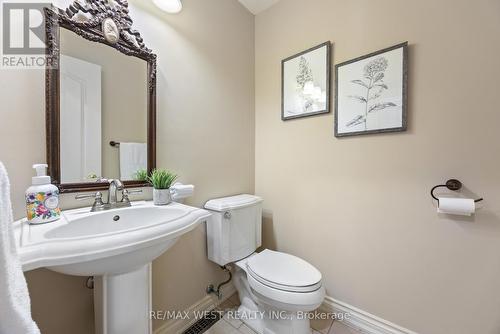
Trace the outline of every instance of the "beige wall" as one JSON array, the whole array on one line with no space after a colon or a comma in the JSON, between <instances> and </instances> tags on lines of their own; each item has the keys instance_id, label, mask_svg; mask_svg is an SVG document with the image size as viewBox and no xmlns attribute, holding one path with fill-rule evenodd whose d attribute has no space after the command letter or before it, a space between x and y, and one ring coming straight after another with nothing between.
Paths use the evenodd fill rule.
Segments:
<instances>
[{"instance_id":1,"label":"beige wall","mask_svg":"<svg viewBox=\"0 0 500 334\"><path fill-rule=\"evenodd\" d=\"M254 18L238 2L231 0L185 0L183 12L177 15L163 14L143 2L133 1L130 9L137 30L141 30L145 43L158 54L158 166L174 169L181 177L181 181L196 184L195 196L186 203L199 206L212 197L254 191ZM0 129L0 160L4 162L10 174L15 218L24 216L24 191L31 184L32 164L45 161L44 71L1 71L0 73L0 101L2 101ZM181 310L202 298L207 284L219 282L224 278L217 266L206 259L205 228L201 226L180 240L171 250L154 262L153 293L154 310ZM64 276L44 270L37 270L27 274L35 319L45 334L89 334L93 332L92 293L84 287L85 278ZM62 200L64 208L85 205L66 196ZM161 326L162 322L156 322L155 327ZM61 6L65 1L56 1Z\"/></svg>"},{"instance_id":2,"label":"beige wall","mask_svg":"<svg viewBox=\"0 0 500 334\"><path fill-rule=\"evenodd\" d=\"M284 0L256 18L256 193L265 199L265 238L267 245L301 256L317 266L323 274L328 295L422 334L496 334L500 332L500 260L500 143L498 97L500 70L500 2L496 0L469 1L465 0L419 1L382 0L308 0ZM329 115L284 122L280 120L280 60L327 40L333 41L333 62L337 63L405 41L409 41L409 130L403 133L336 139L333 135L333 115ZM472 219L438 215L429 194L431 186L445 181L449 177L458 177L470 191L485 198L484 206Z\"/></svg>"}]
</instances>

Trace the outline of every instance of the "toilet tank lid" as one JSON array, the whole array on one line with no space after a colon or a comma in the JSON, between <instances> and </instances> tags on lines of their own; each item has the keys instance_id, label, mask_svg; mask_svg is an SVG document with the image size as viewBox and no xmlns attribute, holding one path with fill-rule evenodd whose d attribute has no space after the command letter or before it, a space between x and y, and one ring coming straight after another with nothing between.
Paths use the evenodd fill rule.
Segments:
<instances>
[{"instance_id":1,"label":"toilet tank lid","mask_svg":"<svg viewBox=\"0 0 500 334\"><path fill-rule=\"evenodd\" d=\"M216 211L223 211L235 209L250 206L262 202L262 198L253 195L245 194L233 196L228 197L213 199L208 201L205 205L205 209Z\"/></svg>"}]
</instances>

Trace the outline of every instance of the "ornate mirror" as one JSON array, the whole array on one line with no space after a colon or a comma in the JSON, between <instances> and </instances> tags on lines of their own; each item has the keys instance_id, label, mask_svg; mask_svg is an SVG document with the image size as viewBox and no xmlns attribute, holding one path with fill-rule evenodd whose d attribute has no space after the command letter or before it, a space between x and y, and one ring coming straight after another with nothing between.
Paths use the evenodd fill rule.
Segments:
<instances>
[{"instance_id":1,"label":"ornate mirror","mask_svg":"<svg viewBox=\"0 0 500 334\"><path fill-rule=\"evenodd\" d=\"M107 179L121 179L127 187L146 186L145 176L156 166L156 56L146 47L139 32L133 29L126 0L77 0L65 10L54 7L45 8L46 41L47 47L46 92L46 108L47 158L50 176L61 192L94 191L108 188Z\"/></svg>"}]
</instances>

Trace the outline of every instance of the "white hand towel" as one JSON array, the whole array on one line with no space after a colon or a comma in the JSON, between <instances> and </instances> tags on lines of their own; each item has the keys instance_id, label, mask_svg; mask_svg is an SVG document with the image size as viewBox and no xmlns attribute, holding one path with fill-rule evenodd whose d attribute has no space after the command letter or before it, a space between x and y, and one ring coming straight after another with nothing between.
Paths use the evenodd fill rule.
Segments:
<instances>
[{"instance_id":1,"label":"white hand towel","mask_svg":"<svg viewBox=\"0 0 500 334\"><path fill-rule=\"evenodd\" d=\"M143 143L128 143L120 142L120 180L136 180L136 173L140 170L147 170L147 144Z\"/></svg>"},{"instance_id":2,"label":"white hand towel","mask_svg":"<svg viewBox=\"0 0 500 334\"><path fill-rule=\"evenodd\" d=\"M8 177L4 166L0 161L0 334L39 334L40 332L36 324L32 319L30 301L27 285L17 254L13 228L13 217L10 199L10 187Z\"/></svg>"},{"instance_id":3,"label":"white hand towel","mask_svg":"<svg viewBox=\"0 0 500 334\"><path fill-rule=\"evenodd\" d=\"M174 201L192 196L194 192L194 185L185 185L179 182L178 182L171 186L172 198Z\"/></svg>"}]
</instances>

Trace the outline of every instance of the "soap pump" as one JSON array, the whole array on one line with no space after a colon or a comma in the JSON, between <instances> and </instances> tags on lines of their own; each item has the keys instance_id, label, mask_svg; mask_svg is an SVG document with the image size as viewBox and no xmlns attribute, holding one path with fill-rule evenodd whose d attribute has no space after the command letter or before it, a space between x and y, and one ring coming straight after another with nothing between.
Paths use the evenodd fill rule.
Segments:
<instances>
[{"instance_id":1,"label":"soap pump","mask_svg":"<svg viewBox=\"0 0 500 334\"><path fill-rule=\"evenodd\" d=\"M36 164L32 166L36 172L36 176L32 177L32 186L27 189L26 194L27 219L30 224L42 224L54 221L60 219L59 196L59 190L55 185L51 184L51 178L46 173L47 164Z\"/></svg>"}]
</instances>

